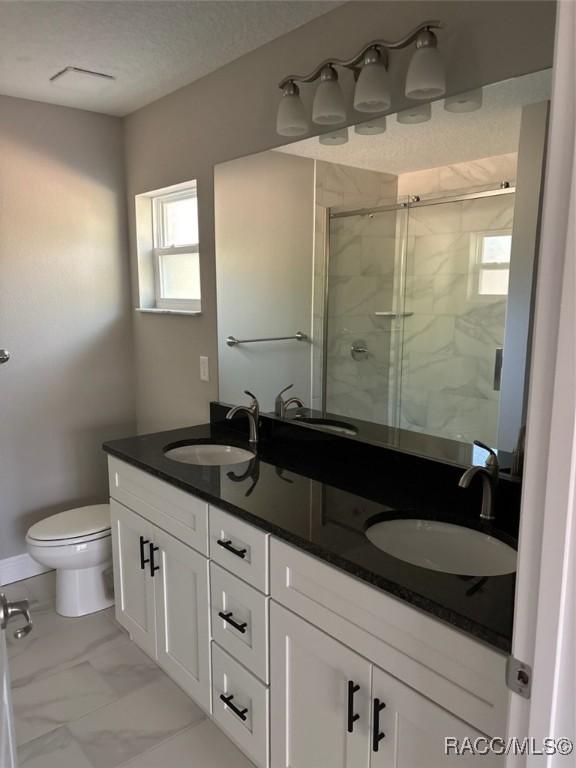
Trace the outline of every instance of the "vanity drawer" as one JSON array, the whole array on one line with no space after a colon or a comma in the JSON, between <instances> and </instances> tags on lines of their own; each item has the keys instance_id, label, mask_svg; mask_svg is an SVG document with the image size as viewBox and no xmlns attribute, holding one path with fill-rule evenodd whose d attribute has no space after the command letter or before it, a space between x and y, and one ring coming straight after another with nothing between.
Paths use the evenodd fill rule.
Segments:
<instances>
[{"instance_id":1,"label":"vanity drawer","mask_svg":"<svg viewBox=\"0 0 576 768\"><path fill-rule=\"evenodd\" d=\"M268 556L269 534L268 534L217 508L210 506L210 558L232 573L253 586L265 594L269 594L268 565Z\"/></svg>"},{"instance_id":2,"label":"vanity drawer","mask_svg":"<svg viewBox=\"0 0 576 768\"><path fill-rule=\"evenodd\" d=\"M175 537L204 555L208 556L208 504L194 496L113 457L108 458L110 496Z\"/></svg>"},{"instance_id":3,"label":"vanity drawer","mask_svg":"<svg viewBox=\"0 0 576 768\"><path fill-rule=\"evenodd\" d=\"M269 764L269 689L217 645L213 642L212 656L213 718L227 734L254 763L261 768L267 768ZM228 705L223 699L228 699Z\"/></svg>"},{"instance_id":4,"label":"vanity drawer","mask_svg":"<svg viewBox=\"0 0 576 768\"><path fill-rule=\"evenodd\" d=\"M270 549L271 572L270 577L272 599L293 611L369 660L482 732L496 737L505 731L508 696L505 680L506 656L410 606L402 601L366 584L310 555L272 538Z\"/></svg>"},{"instance_id":5,"label":"vanity drawer","mask_svg":"<svg viewBox=\"0 0 576 768\"><path fill-rule=\"evenodd\" d=\"M212 562L210 566L211 578L211 610L213 639L222 647L262 680L268 684L269 666L268 625L269 598Z\"/></svg>"}]
</instances>

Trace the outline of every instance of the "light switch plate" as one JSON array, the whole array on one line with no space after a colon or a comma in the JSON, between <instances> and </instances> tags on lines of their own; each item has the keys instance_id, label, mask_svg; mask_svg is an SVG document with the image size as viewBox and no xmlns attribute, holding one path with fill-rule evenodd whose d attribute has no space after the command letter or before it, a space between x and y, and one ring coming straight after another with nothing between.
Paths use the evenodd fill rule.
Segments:
<instances>
[{"instance_id":1,"label":"light switch plate","mask_svg":"<svg viewBox=\"0 0 576 768\"><path fill-rule=\"evenodd\" d=\"M210 379L209 374L209 360L207 356L200 356L200 380L208 383Z\"/></svg>"}]
</instances>

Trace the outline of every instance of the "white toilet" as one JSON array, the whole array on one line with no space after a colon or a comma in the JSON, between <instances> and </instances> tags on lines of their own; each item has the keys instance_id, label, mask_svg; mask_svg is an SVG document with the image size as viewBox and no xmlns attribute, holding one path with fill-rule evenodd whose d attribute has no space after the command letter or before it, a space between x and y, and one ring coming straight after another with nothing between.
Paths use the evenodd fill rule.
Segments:
<instances>
[{"instance_id":1,"label":"white toilet","mask_svg":"<svg viewBox=\"0 0 576 768\"><path fill-rule=\"evenodd\" d=\"M108 608L114 603L113 588L111 584L112 555L110 504L100 504L71 509L49 517L31 526L26 537L28 553L38 563L56 569L56 611L64 617L78 617Z\"/></svg>"}]
</instances>

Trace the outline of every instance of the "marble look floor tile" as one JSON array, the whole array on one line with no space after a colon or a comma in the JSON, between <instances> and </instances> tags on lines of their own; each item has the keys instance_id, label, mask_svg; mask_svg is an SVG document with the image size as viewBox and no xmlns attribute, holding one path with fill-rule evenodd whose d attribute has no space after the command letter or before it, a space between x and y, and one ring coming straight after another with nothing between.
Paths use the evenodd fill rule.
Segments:
<instances>
[{"instance_id":1,"label":"marble look floor tile","mask_svg":"<svg viewBox=\"0 0 576 768\"><path fill-rule=\"evenodd\" d=\"M84 663L72 668L58 672L50 676L34 680L26 685L13 690L13 703L17 743L21 745L60 726L75 720L116 700L119 696L114 690L90 664Z\"/></svg>"},{"instance_id":2,"label":"marble look floor tile","mask_svg":"<svg viewBox=\"0 0 576 768\"><path fill-rule=\"evenodd\" d=\"M204 713L174 684L166 676L81 719L70 725L70 730L94 768L114 768L157 745L193 724L205 718Z\"/></svg>"},{"instance_id":3,"label":"marble look floor tile","mask_svg":"<svg viewBox=\"0 0 576 768\"><path fill-rule=\"evenodd\" d=\"M11 659L11 673L13 687L17 689L35 679L53 674L56 669L60 670L74 666L96 655L130 642L127 634L115 621L109 610L76 619L65 619L54 614L51 619L48 611L45 625L52 625L50 631L43 626L39 616L36 617L37 623L31 635L23 641L24 651L19 653Z\"/></svg>"},{"instance_id":4,"label":"marble look floor tile","mask_svg":"<svg viewBox=\"0 0 576 768\"><path fill-rule=\"evenodd\" d=\"M164 676L162 670L144 653L132 641L120 646L96 655L90 658L90 663L113 689L120 695L124 696L157 680Z\"/></svg>"},{"instance_id":5,"label":"marble look floor tile","mask_svg":"<svg viewBox=\"0 0 576 768\"><path fill-rule=\"evenodd\" d=\"M23 745L18 752L20 768L93 768L83 752L66 727L60 727Z\"/></svg>"},{"instance_id":6,"label":"marble look floor tile","mask_svg":"<svg viewBox=\"0 0 576 768\"><path fill-rule=\"evenodd\" d=\"M33 598L36 602L43 603L49 602L53 604L55 602L56 588L56 571L53 570L26 580L26 584Z\"/></svg>"},{"instance_id":7,"label":"marble look floor tile","mask_svg":"<svg viewBox=\"0 0 576 768\"><path fill-rule=\"evenodd\" d=\"M126 764L123 768L190 768L253 768L253 764L236 747L211 720L205 720L170 739L154 749L148 751L142 755Z\"/></svg>"}]
</instances>

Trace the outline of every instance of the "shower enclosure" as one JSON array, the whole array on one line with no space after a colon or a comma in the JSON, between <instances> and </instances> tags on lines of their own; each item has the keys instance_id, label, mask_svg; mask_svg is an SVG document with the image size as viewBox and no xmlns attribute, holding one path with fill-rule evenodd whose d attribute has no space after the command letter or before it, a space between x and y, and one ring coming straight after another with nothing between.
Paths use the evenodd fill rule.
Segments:
<instances>
[{"instance_id":1,"label":"shower enclosure","mask_svg":"<svg viewBox=\"0 0 576 768\"><path fill-rule=\"evenodd\" d=\"M354 210L329 210L325 273L325 311L322 377L323 411L388 426L467 442L477 439L497 445L500 377L503 356L515 193L505 182L501 187L421 200L417 197L405 198L392 205Z\"/></svg>"}]
</instances>

